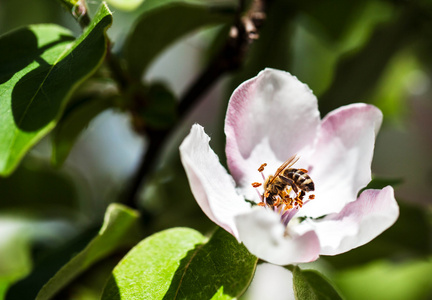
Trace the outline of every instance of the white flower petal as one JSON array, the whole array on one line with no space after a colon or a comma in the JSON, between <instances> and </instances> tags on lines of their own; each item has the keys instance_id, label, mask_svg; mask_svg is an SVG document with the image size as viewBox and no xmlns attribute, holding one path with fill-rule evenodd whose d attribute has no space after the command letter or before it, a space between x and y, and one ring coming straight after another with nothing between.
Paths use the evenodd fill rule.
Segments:
<instances>
[{"instance_id":1,"label":"white flower petal","mask_svg":"<svg viewBox=\"0 0 432 300\"><path fill-rule=\"evenodd\" d=\"M371 181L371 165L376 135L382 122L382 112L374 106L360 103L342 107L329 113L323 120L314 151L308 159L308 163L311 167L309 174L315 183L315 200L310 202L299 212L299 216L317 217L331 213L340 212L346 204L356 200L358 192Z\"/></svg>"},{"instance_id":2,"label":"white flower petal","mask_svg":"<svg viewBox=\"0 0 432 300\"><path fill-rule=\"evenodd\" d=\"M317 100L307 85L300 82L297 78L286 72L272 69L265 69L255 77L243 83L234 91L229 103L225 123L225 133L227 138L226 151L230 172L240 187L246 187L253 192L249 187L252 182L260 180L260 174L256 171L260 165L265 162L269 164L267 168L273 172L286 160L291 156L300 152L314 141L320 122L319 112L317 106Z\"/></svg>"},{"instance_id":3,"label":"white flower petal","mask_svg":"<svg viewBox=\"0 0 432 300\"><path fill-rule=\"evenodd\" d=\"M218 158L209 145L210 138L204 131L203 127L195 123L192 128L190 133L185 139L180 147L180 156L187 175L192 192L199 205L206 215L214 222L238 238L238 234L234 221L234 215L250 210L250 204L246 203L243 198L236 193L234 180L220 163Z\"/></svg>"},{"instance_id":4,"label":"white flower petal","mask_svg":"<svg viewBox=\"0 0 432 300\"><path fill-rule=\"evenodd\" d=\"M314 220L308 219L297 226L300 231L306 232L310 230L314 230L319 238L321 246L321 255L334 255L348 251L367 243L376 237L392 225L397 220L399 213L399 208L394 197L394 192L392 187L389 186L381 190L367 190L362 193L357 201L347 204L341 212L337 214L331 214L322 219Z\"/></svg>"},{"instance_id":5,"label":"white flower petal","mask_svg":"<svg viewBox=\"0 0 432 300\"><path fill-rule=\"evenodd\" d=\"M278 300L295 300L293 285L293 277L292 272L283 267L267 263L257 264L256 272L253 279L245 294L242 298L250 300L261 300L265 299ZM275 280L277 281L275 285Z\"/></svg>"},{"instance_id":6,"label":"white flower petal","mask_svg":"<svg viewBox=\"0 0 432 300\"><path fill-rule=\"evenodd\" d=\"M312 230L301 235L293 234L290 232L288 236L285 236L285 226L281 223L280 218L277 214L269 210L258 207L248 213L239 215L235 217L240 239L251 253L264 260L273 264L284 265L295 263L309 262L317 259L319 254L320 248L319 241L316 235Z\"/></svg>"}]
</instances>

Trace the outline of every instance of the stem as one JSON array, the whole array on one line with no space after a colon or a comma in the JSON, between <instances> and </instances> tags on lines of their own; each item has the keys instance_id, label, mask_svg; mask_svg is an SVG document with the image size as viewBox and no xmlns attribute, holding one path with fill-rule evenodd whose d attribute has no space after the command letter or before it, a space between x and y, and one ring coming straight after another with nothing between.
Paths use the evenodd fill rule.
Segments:
<instances>
[{"instance_id":1,"label":"stem","mask_svg":"<svg viewBox=\"0 0 432 300\"><path fill-rule=\"evenodd\" d=\"M207 68L206 68L183 96L180 102L179 109L179 114L182 115L186 113L202 95L205 91L209 89L224 73L233 71L238 69L242 66L245 56L254 40L259 38L259 31L265 19L268 6L269 0L254 0L250 8L244 17L241 16L241 12L238 12L238 16L235 23L231 28L228 39L221 51L212 61ZM244 9L244 1L240 1L239 9Z\"/></svg>"},{"instance_id":2,"label":"stem","mask_svg":"<svg viewBox=\"0 0 432 300\"><path fill-rule=\"evenodd\" d=\"M224 73L236 70L242 65L247 52L251 43L258 38L258 32L265 18L269 0L254 0L249 10L242 16L244 10L245 0L239 1L239 9L236 20L230 31L227 41L221 51L210 63L182 97L178 109L179 120L181 120L196 103L201 97ZM177 124L166 130L154 130L147 128L146 133L149 142L148 149L144 152L139 166L131 182L129 189L126 194L125 203L132 207L136 207L140 189L143 181L150 172L155 161L160 152L160 149Z\"/></svg>"},{"instance_id":3,"label":"stem","mask_svg":"<svg viewBox=\"0 0 432 300\"><path fill-rule=\"evenodd\" d=\"M63 6L76 20L79 24L83 30L90 24L91 20L88 11L87 5L85 0L58 0Z\"/></svg>"},{"instance_id":4,"label":"stem","mask_svg":"<svg viewBox=\"0 0 432 300\"><path fill-rule=\"evenodd\" d=\"M137 208L137 202L141 186L143 181L147 175L153 167L155 160L159 153L161 148L171 131L170 129L166 130L147 130L147 136L149 143L147 149L143 150L140 164L133 177L130 184L129 188L126 192L124 196L124 203L133 208ZM152 217L150 213L148 217ZM147 222L151 222L148 219Z\"/></svg>"}]
</instances>

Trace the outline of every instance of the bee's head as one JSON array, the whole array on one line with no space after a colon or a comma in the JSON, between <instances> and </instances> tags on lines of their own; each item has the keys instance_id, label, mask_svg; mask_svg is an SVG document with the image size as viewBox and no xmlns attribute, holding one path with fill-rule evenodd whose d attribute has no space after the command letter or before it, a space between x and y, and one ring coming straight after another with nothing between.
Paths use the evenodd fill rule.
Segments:
<instances>
[{"instance_id":1,"label":"bee's head","mask_svg":"<svg viewBox=\"0 0 432 300\"><path fill-rule=\"evenodd\" d=\"M269 175L271 176L268 176L264 183L263 187L264 189L264 191L266 191L268 187L268 183L275 177L273 175Z\"/></svg>"}]
</instances>

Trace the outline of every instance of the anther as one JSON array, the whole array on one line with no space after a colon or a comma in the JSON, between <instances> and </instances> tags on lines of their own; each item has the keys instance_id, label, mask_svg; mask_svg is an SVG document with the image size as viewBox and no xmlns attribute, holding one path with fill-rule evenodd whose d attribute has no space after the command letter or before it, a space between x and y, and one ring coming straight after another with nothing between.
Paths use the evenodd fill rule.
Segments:
<instances>
[{"instance_id":1,"label":"anther","mask_svg":"<svg viewBox=\"0 0 432 300\"><path fill-rule=\"evenodd\" d=\"M266 163L263 163L258 169L259 172L263 172L264 171L264 167L268 166L267 165Z\"/></svg>"},{"instance_id":2,"label":"anther","mask_svg":"<svg viewBox=\"0 0 432 300\"><path fill-rule=\"evenodd\" d=\"M255 182L251 184L253 185L252 186L255 188L256 188L262 185L261 183Z\"/></svg>"},{"instance_id":3,"label":"anther","mask_svg":"<svg viewBox=\"0 0 432 300\"><path fill-rule=\"evenodd\" d=\"M313 195L309 195L309 199L311 200L315 199L315 195L311 194Z\"/></svg>"}]
</instances>

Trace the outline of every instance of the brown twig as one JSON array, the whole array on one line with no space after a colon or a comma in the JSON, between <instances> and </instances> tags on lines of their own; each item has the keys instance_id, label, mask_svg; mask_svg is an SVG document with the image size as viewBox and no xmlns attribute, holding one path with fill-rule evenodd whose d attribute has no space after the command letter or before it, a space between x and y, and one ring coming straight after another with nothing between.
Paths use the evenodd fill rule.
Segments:
<instances>
[{"instance_id":1,"label":"brown twig","mask_svg":"<svg viewBox=\"0 0 432 300\"><path fill-rule=\"evenodd\" d=\"M179 113L182 115L187 112L209 87L215 83L224 73L236 70L241 66L243 62L250 45L255 40L259 38L259 30L265 20L268 3L270 1L260 0L254 0L248 12L243 16L239 15L235 23L230 30L228 39L221 51L212 61L191 86L187 92L183 96L180 102L179 109Z\"/></svg>"},{"instance_id":2,"label":"brown twig","mask_svg":"<svg viewBox=\"0 0 432 300\"><path fill-rule=\"evenodd\" d=\"M207 90L225 73L238 69L242 64L251 43L259 37L259 30L265 20L266 14L270 0L254 0L248 11L243 15L245 0L240 0L239 5L238 16L232 26L226 43L220 51L182 97L178 109L179 119L187 113L196 103ZM143 154L140 164L132 181L129 189L125 197L126 203L132 207L136 207L141 185L143 181L150 171L161 148L172 131L175 126L165 130L157 130L147 129L146 134L149 142L147 150Z\"/></svg>"}]
</instances>

